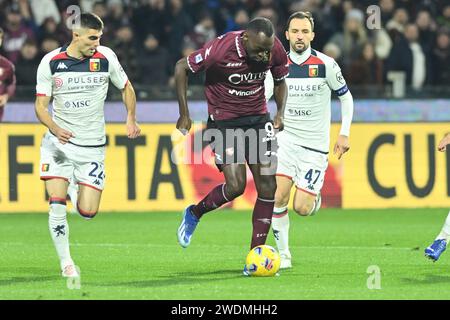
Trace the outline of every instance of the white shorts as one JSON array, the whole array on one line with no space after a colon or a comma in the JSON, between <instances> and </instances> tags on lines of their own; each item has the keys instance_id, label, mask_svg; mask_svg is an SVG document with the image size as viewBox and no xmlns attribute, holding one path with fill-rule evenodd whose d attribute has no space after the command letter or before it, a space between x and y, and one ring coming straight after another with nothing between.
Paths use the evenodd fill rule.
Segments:
<instances>
[{"instance_id":1,"label":"white shorts","mask_svg":"<svg viewBox=\"0 0 450 320\"><path fill-rule=\"evenodd\" d=\"M322 190L326 170L328 166L328 158L327 154L309 149L295 144L291 139L286 138L286 136L277 134L278 148L277 153L278 163L276 176L284 176L292 180L298 189L313 195L317 195Z\"/></svg>"},{"instance_id":2,"label":"white shorts","mask_svg":"<svg viewBox=\"0 0 450 320\"><path fill-rule=\"evenodd\" d=\"M69 143L61 144L55 136L47 132L44 137L41 144L40 176L41 180L47 180L55 178L59 178L68 181L74 180L73 182L93 188L100 191L104 190L105 175L104 171L105 147L81 147Z\"/></svg>"}]
</instances>

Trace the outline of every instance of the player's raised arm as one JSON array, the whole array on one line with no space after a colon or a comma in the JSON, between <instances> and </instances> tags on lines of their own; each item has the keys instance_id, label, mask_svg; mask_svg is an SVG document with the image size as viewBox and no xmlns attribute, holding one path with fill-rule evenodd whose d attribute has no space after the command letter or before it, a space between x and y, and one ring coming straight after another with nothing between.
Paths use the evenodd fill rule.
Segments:
<instances>
[{"instance_id":1,"label":"player's raised arm","mask_svg":"<svg viewBox=\"0 0 450 320\"><path fill-rule=\"evenodd\" d=\"M283 121L284 117L284 111L286 103L288 91L285 79L284 79L280 81L274 81L274 97L277 107L277 113L274 118L274 127L280 131L282 131L284 127Z\"/></svg>"},{"instance_id":2,"label":"player's raised arm","mask_svg":"<svg viewBox=\"0 0 450 320\"><path fill-rule=\"evenodd\" d=\"M175 127L179 130L184 134L187 134L191 127L192 121L189 115L189 111L187 103L187 94L188 76L188 72L190 69L186 58L182 58L176 63L175 70L175 77L176 91L178 100L179 108L179 112L180 116Z\"/></svg>"},{"instance_id":3,"label":"player's raised arm","mask_svg":"<svg viewBox=\"0 0 450 320\"><path fill-rule=\"evenodd\" d=\"M136 117L136 97L134 89L130 81L129 80L122 91L122 98L124 103L127 110L127 121L126 119L127 134L128 138L132 139L137 138L140 134L141 130L137 122Z\"/></svg>"}]
</instances>

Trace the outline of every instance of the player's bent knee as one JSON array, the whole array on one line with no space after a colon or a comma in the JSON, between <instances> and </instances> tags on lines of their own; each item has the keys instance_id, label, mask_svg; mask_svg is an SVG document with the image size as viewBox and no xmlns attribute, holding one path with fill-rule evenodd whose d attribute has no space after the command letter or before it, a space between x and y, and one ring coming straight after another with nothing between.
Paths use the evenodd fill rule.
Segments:
<instances>
[{"instance_id":1,"label":"player's bent knee","mask_svg":"<svg viewBox=\"0 0 450 320\"><path fill-rule=\"evenodd\" d=\"M97 215L98 211L89 211L81 209L79 205L77 205L77 208L80 215L87 220L91 220L92 219Z\"/></svg>"},{"instance_id":2,"label":"player's bent knee","mask_svg":"<svg viewBox=\"0 0 450 320\"><path fill-rule=\"evenodd\" d=\"M312 206L304 204L304 205L294 206L294 211L301 216L309 216L311 212L312 208Z\"/></svg>"},{"instance_id":3,"label":"player's bent knee","mask_svg":"<svg viewBox=\"0 0 450 320\"><path fill-rule=\"evenodd\" d=\"M245 190L246 184L245 182L238 182L234 183L227 183L226 186L226 193L228 199L229 197L229 200L236 198L243 194Z\"/></svg>"}]
</instances>

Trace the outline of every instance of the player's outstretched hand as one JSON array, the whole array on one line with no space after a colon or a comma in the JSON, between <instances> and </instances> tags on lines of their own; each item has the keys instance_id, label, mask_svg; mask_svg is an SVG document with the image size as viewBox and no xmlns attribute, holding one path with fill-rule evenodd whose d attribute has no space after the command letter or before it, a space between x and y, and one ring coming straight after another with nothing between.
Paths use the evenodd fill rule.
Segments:
<instances>
[{"instance_id":1,"label":"player's outstretched hand","mask_svg":"<svg viewBox=\"0 0 450 320\"><path fill-rule=\"evenodd\" d=\"M61 144L66 144L72 136L73 137L74 137L73 133L69 131L59 127L58 127L51 130L52 132L58 139Z\"/></svg>"},{"instance_id":2,"label":"player's outstretched hand","mask_svg":"<svg viewBox=\"0 0 450 320\"><path fill-rule=\"evenodd\" d=\"M447 133L444 137L439 143L438 148L438 150L442 152L446 150L446 146L450 144L450 133Z\"/></svg>"},{"instance_id":3,"label":"player's outstretched hand","mask_svg":"<svg viewBox=\"0 0 450 320\"><path fill-rule=\"evenodd\" d=\"M339 160L340 160L343 154L347 152L350 148L349 139L348 137L343 135L339 135L336 144L335 142L333 153L336 154L337 154Z\"/></svg>"},{"instance_id":4,"label":"player's outstretched hand","mask_svg":"<svg viewBox=\"0 0 450 320\"><path fill-rule=\"evenodd\" d=\"M176 127L183 135L186 135L189 131L191 127L192 123L192 121L189 117L185 116L180 116L177 122Z\"/></svg>"},{"instance_id":5,"label":"player's outstretched hand","mask_svg":"<svg viewBox=\"0 0 450 320\"><path fill-rule=\"evenodd\" d=\"M284 127L284 124L283 117L279 116L281 115L276 114L274 118L274 128L278 130L279 131L283 131Z\"/></svg>"},{"instance_id":6,"label":"player's outstretched hand","mask_svg":"<svg viewBox=\"0 0 450 320\"><path fill-rule=\"evenodd\" d=\"M130 120L128 121L127 122L127 135L129 139L134 139L138 137L140 135L141 131L140 127L139 126L136 121Z\"/></svg>"}]
</instances>

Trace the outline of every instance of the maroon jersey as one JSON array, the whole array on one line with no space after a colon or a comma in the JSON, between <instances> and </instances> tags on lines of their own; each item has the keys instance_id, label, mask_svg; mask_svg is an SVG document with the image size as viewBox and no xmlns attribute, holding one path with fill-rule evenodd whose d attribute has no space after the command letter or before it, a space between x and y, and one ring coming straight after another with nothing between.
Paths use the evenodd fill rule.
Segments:
<instances>
[{"instance_id":1,"label":"maroon jersey","mask_svg":"<svg viewBox=\"0 0 450 320\"><path fill-rule=\"evenodd\" d=\"M6 93L11 97L15 93L16 85L16 79L14 69L14 65L7 59L0 55L0 95L2 95Z\"/></svg>"},{"instance_id":2,"label":"maroon jersey","mask_svg":"<svg viewBox=\"0 0 450 320\"><path fill-rule=\"evenodd\" d=\"M287 55L279 39L275 37L275 41L270 60L268 64L256 63L249 62L241 38L243 31L227 33L205 44L203 48L196 51L186 58L190 69L194 73L202 71L206 71L205 90L209 114L213 116L214 120L225 120L250 115L254 115L267 113L267 106L265 97L264 80L269 69L275 80L280 81L288 76L288 60Z\"/></svg>"}]
</instances>

